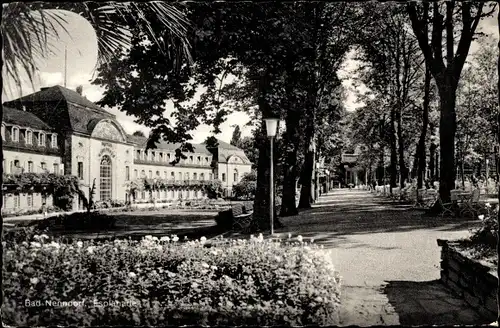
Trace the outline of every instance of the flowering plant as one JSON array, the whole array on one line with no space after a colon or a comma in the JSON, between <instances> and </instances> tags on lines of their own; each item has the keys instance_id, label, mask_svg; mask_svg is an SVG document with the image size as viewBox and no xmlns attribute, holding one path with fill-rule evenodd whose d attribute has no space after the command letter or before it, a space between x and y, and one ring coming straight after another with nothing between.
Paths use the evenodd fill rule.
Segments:
<instances>
[{"instance_id":1,"label":"flowering plant","mask_svg":"<svg viewBox=\"0 0 500 328\"><path fill-rule=\"evenodd\" d=\"M12 244L4 253L4 305L2 309L4 322L11 325L132 325L174 325L197 324L224 325L298 325L313 324L328 325L338 323L340 279L330 262L324 257L319 247L305 243L300 237L283 241L266 241L261 234L248 240L220 240L209 245L206 238L180 243L178 236L165 236L161 238L147 236L140 241L120 240L102 242L86 241L60 242L44 235L37 235L32 238ZM42 301L27 306L26 301ZM70 306L56 306L52 304L70 304Z\"/></svg>"}]
</instances>

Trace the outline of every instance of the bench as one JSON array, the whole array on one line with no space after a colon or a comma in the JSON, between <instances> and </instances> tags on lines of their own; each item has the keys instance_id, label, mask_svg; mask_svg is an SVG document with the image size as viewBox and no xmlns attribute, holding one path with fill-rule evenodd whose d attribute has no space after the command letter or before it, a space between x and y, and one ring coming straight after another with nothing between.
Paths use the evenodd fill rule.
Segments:
<instances>
[{"instance_id":1,"label":"bench","mask_svg":"<svg viewBox=\"0 0 500 328\"><path fill-rule=\"evenodd\" d=\"M220 212L216 218L217 225L222 228L227 229L242 229L249 225L252 217L252 213L246 210L245 206L239 203L231 205L231 208L225 210Z\"/></svg>"}]
</instances>

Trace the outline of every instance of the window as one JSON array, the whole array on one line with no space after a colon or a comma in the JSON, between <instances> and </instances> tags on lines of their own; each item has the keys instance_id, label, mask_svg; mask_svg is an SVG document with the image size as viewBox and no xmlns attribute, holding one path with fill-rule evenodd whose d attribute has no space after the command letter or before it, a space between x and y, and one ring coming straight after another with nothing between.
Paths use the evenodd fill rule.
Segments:
<instances>
[{"instance_id":1,"label":"window","mask_svg":"<svg viewBox=\"0 0 500 328\"><path fill-rule=\"evenodd\" d=\"M27 193L27 206L30 208L34 207L33 206L33 194L29 193L28 195Z\"/></svg>"},{"instance_id":2,"label":"window","mask_svg":"<svg viewBox=\"0 0 500 328\"><path fill-rule=\"evenodd\" d=\"M51 147L53 148L57 148L57 136L56 134L52 134L51 139Z\"/></svg>"},{"instance_id":3,"label":"window","mask_svg":"<svg viewBox=\"0 0 500 328\"><path fill-rule=\"evenodd\" d=\"M186 172L185 175L185 180L190 180L190 176L188 172Z\"/></svg>"},{"instance_id":4,"label":"window","mask_svg":"<svg viewBox=\"0 0 500 328\"><path fill-rule=\"evenodd\" d=\"M151 155L152 161L156 161L156 154L153 150L151 153Z\"/></svg>"},{"instance_id":5,"label":"window","mask_svg":"<svg viewBox=\"0 0 500 328\"><path fill-rule=\"evenodd\" d=\"M178 180L184 180L182 178L182 174L180 171L178 174Z\"/></svg>"},{"instance_id":6,"label":"window","mask_svg":"<svg viewBox=\"0 0 500 328\"><path fill-rule=\"evenodd\" d=\"M198 190L195 190L194 194L194 198L198 198L199 196Z\"/></svg>"},{"instance_id":7,"label":"window","mask_svg":"<svg viewBox=\"0 0 500 328\"><path fill-rule=\"evenodd\" d=\"M211 173L209 173L209 180L212 180L213 178L213 174Z\"/></svg>"},{"instance_id":8,"label":"window","mask_svg":"<svg viewBox=\"0 0 500 328\"><path fill-rule=\"evenodd\" d=\"M167 159L170 163L171 158L171 154L169 152L167 155Z\"/></svg>"},{"instance_id":9,"label":"window","mask_svg":"<svg viewBox=\"0 0 500 328\"><path fill-rule=\"evenodd\" d=\"M80 180L84 179L83 164L83 162L78 162L77 171L78 177Z\"/></svg>"},{"instance_id":10,"label":"window","mask_svg":"<svg viewBox=\"0 0 500 328\"><path fill-rule=\"evenodd\" d=\"M225 173L222 173L222 181L225 182L226 180L226 178Z\"/></svg>"},{"instance_id":11,"label":"window","mask_svg":"<svg viewBox=\"0 0 500 328\"><path fill-rule=\"evenodd\" d=\"M28 161L28 172L30 173L34 172L33 162L32 161Z\"/></svg>"},{"instance_id":12,"label":"window","mask_svg":"<svg viewBox=\"0 0 500 328\"><path fill-rule=\"evenodd\" d=\"M45 147L45 134L43 133L39 133L39 146L41 147Z\"/></svg>"},{"instance_id":13,"label":"window","mask_svg":"<svg viewBox=\"0 0 500 328\"><path fill-rule=\"evenodd\" d=\"M146 176L145 170L142 170L141 173L141 177L145 178Z\"/></svg>"},{"instance_id":14,"label":"window","mask_svg":"<svg viewBox=\"0 0 500 328\"><path fill-rule=\"evenodd\" d=\"M171 180L175 180L175 173L173 172L171 172Z\"/></svg>"},{"instance_id":15,"label":"window","mask_svg":"<svg viewBox=\"0 0 500 328\"><path fill-rule=\"evenodd\" d=\"M164 179L168 179L167 171L164 171Z\"/></svg>"},{"instance_id":16,"label":"window","mask_svg":"<svg viewBox=\"0 0 500 328\"><path fill-rule=\"evenodd\" d=\"M156 176L159 177L160 177L160 171L156 171Z\"/></svg>"},{"instance_id":17,"label":"window","mask_svg":"<svg viewBox=\"0 0 500 328\"><path fill-rule=\"evenodd\" d=\"M32 144L33 136L33 132L31 130L27 130L26 132L26 136L25 143L30 145Z\"/></svg>"},{"instance_id":18,"label":"window","mask_svg":"<svg viewBox=\"0 0 500 328\"><path fill-rule=\"evenodd\" d=\"M138 178L138 170L136 169L134 169L134 177L137 178Z\"/></svg>"},{"instance_id":19,"label":"window","mask_svg":"<svg viewBox=\"0 0 500 328\"><path fill-rule=\"evenodd\" d=\"M204 175L204 173L201 173L200 176L200 180L203 180L201 181L205 180Z\"/></svg>"},{"instance_id":20,"label":"window","mask_svg":"<svg viewBox=\"0 0 500 328\"><path fill-rule=\"evenodd\" d=\"M145 193L143 190L141 193L141 199L145 199Z\"/></svg>"},{"instance_id":21,"label":"window","mask_svg":"<svg viewBox=\"0 0 500 328\"><path fill-rule=\"evenodd\" d=\"M141 150L137 150L136 153L136 158L137 160L141 159Z\"/></svg>"},{"instance_id":22,"label":"window","mask_svg":"<svg viewBox=\"0 0 500 328\"><path fill-rule=\"evenodd\" d=\"M104 155L101 160L100 165L100 201L106 201L112 199L112 164L111 159L108 155Z\"/></svg>"},{"instance_id":23,"label":"window","mask_svg":"<svg viewBox=\"0 0 500 328\"><path fill-rule=\"evenodd\" d=\"M193 180L197 180L197 173L193 173Z\"/></svg>"},{"instance_id":24,"label":"window","mask_svg":"<svg viewBox=\"0 0 500 328\"><path fill-rule=\"evenodd\" d=\"M130 179L130 167L128 166L125 167L126 181L129 181Z\"/></svg>"},{"instance_id":25,"label":"window","mask_svg":"<svg viewBox=\"0 0 500 328\"><path fill-rule=\"evenodd\" d=\"M20 196L21 195L17 194L15 195L14 196L14 208L19 208L20 206Z\"/></svg>"},{"instance_id":26,"label":"window","mask_svg":"<svg viewBox=\"0 0 500 328\"><path fill-rule=\"evenodd\" d=\"M174 199L175 198L175 194L174 190L171 190L171 198Z\"/></svg>"},{"instance_id":27,"label":"window","mask_svg":"<svg viewBox=\"0 0 500 328\"><path fill-rule=\"evenodd\" d=\"M158 161L163 162L163 153L161 152L159 152L159 156Z\"/></svg>"},{"instance_id":28,"label":"window","mask_svg":"<svg viewBox=\"0 0 500 328\"><path fill-rule=\"evenodd\" d=\"M47 166L45 162L41 162L41 168L44 172L45 171L47 170Z\"/></svg>"},{"instance_id":29,"label":"window","mask_svg":"<svg viewBox=\"0 0 500 328\"><path fill-rule=\"evenodd\" d=\"M197 164L200 164L201 162L201 158L199 155L197 158Z\"/></svg>"},{"instance_id":30,"label":"window","mask_svg":"<svg viewBox=\"0 0 500 328\"><path fill-rule=\"evenodd\" d=\"M193 156L190 156L189 159L189 163L192 164L193 164Z\"/></svg>"},{"instance_id":31,"label":"window","mask_svg":"<svg viewBox=\"0 0 500 328\"><path fill-rule=\"evenodd\" d=\"M234 182L238 182L238 171L236 168L234 171Z\"/></svg>"},{"instance_id":32,"label":"window","mask_svg":"<svg viewBox=\"0 0 500 328\"><path fill-rule=\"evenodd\" d=\"M146 158L147 160L151 160L152 152L150 151L145 151Z\"/></svg>"},{"instance_id":33,"label":"window","mask_svg":"<svg viewBox=\"0 0 500 328\"><path fill-rule=\"evenodd\" d=\"M149 170L148 174L149 172L149 177L151 180L152 176L152 170Z\"/></svg>"},{"instance_id":34,"label":"window","mask_svg":"<svg viewBox=\"0 0 500 328\"><path fill-rule=\"evenodd\" d=\"M46 194L42 194L41 197L41 199L42 205L46 205L47 201L47 197Z\"/></svg>"},{"instance_id":35,"label":"window","mask_svg":"<svg viewBox=\"0 0 500 328\"><path fill-rule=\"evenodd\" d=\"M1 128L1 132L2 140L5 140L5 125L2 124Z\"/></svg>"},{"instance_id":36,"label":"window","mask_svg":"<svg viewBox=\"0 0 500 328\"><path fill-rule=\"evenodd\" d=\"M207 157L205 157L205 163L208 164L209 164L209 158Z\"/></svg>"},{"instance_id":37,"label":"window","mask_svg":"<svg viewBox=\"0 0 500 328\"><path fill-rule=\"evenodd\" d=\"M156 195L158 199L162 198L160 196L160 192L161 191L157 190Z\"/></svg>"},{"instance_id":38,"label":"window","mask_svg":"<svg viewBox=\"0 0 500 328\"><path fill-rule=\"evenodd\" d=\"M55 174L59 174L59 164L55 163L53 165L53 169Z\"/></svg>"},{"instance_id":39,"label":"window","mask_svg":"<svg viewBox=\"0 0 500 328\"><path fill-rule=\"evenodd\" d=\"M19 128L15 127L13 127L12 130L12 141L14 142L18 142L19 140Z\"/></svg>"}]
</instances>

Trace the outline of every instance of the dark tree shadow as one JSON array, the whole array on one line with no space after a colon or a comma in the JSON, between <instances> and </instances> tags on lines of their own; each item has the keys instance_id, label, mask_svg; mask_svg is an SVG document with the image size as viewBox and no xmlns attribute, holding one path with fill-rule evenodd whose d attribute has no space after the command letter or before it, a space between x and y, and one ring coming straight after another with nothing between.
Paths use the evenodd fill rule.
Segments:
<instances>
[{"instance_id":1,"label":"dark tree shadow","mask_svg":"<svg viewBox=\"0 0 500 328\"><path fill-rule=\"evenodd\" d=\"M438 280L432 281L417 282L409 281L389 281L385 287L384 292L387 296L390 303L398 314L401 325L473 325L488 324L492 322L486 318L483 318L464 301L455 295Z\"/></svg>"}]
</instances>

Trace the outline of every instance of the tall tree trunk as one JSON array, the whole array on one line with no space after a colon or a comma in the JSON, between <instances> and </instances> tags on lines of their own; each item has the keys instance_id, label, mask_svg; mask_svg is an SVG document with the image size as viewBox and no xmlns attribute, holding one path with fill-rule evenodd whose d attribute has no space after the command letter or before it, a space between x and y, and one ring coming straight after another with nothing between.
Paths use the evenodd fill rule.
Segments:
<instances>
[{"instance_id":1,"label":"tall tree trunk","mask_svg":"<svg viewBox=\"0 0 500 328\"><path fill-rule=\"evenodd\" d=\"M455 103L456 99L456 84L450 81L451 77L448 77L443 81L438 82L440 98L440 155L440 165L439 169L440 175L439 193L443 202L450 202L450 191L455 188L456 169L454 161L455 159L455 143L456 121Z\"/></svg>"},{"instance_id":2,"label":"tall tree trunk","mask_svg":"<svg viewBox=\"0 0 500 328\"><path fill-rule=\"evenodd\" d=\"M378 185L382 185L385 184L384 177L384 172L385 168L384 167L384 157L385 147L381 146L380 150L379 159L379 163L377 167L377 177Z\"/></svg>"},{"instance_id":3,"label":"tall tree trunk","mask_svg":"<svg viewBox=\"0 0 500 328\"><path fill-rule=\"evenodd\" d=\"M397 153L396 138L395 123L396 117L395 110L392 106L391 111L391 127L390 146L391 150L390 157L390 192L392 195L392 188L396 187L397 183L396 184L397 176Z\"/></svg>"},{"instance_id":4,"label":"tall tree trunk","mask_svg":"<svg viewBox=\"0 0 500 328\"><path fill-rule=\"evenodd\" d=\"M287 114L286 123L286 139L288 143L286 156L285 157L285 164L283 170L284 175L283 182L283 195L280 216L289 216L298 214L296 203L296 181L298 170L297 166L298 138L297 128L299 123L299 116L296 110L289 110Z\"/></svg>"},{"instance_id":5,"label":"tall tree trunk","mask_svg":"<svg viewBox=\"0 0 500 328\"><path fill-rule=\"evenodd\" d=\"M435 169L435 163L436 147L437 147L435 143L431 140L429 151L430 158L429 159L429 167L430 179L433 183L434 182L436 178ZM430 132L432 136L434 133L434 127L432 123L430 123L429 126Z\"/></svg>"},{"instance_id":6,"label":"tall tree trunk","mask_svg":"<svg viewBox=\"0 0 500 328\"><path fill-rule=\"evenodd\" d=\"M313 200L313 188L312 186L313 182L314 160L314 152L312 142L313 142L312 138L308 142L309 146L306 150L306 152L303 167L301 171L301 184L302 186L298 209L306 209L310 208Z\"/></svg>"},{"instance_id":7,"label":"tall tree trunk","mask_svg":"<svg viewBox=\"0 0 500 328\"><path fill-rule=\"evenodd\" d=\"M424 87L423 115L422 128L417 148L418 158L417 186L420 190L423 186L423 180L425 172L426 166L426 160L425 141L426 137L429 118L430 89L431 75L429 67L426 64L426 69Z\"/></svg>"},{"instance_id":8,"label":"tall tree trunk","mask_svg":"<svg viewBox=\"0 0 500 328\"><path fill-rule=\"evenodd\" d=\"M411 177L412 179L417 178L418 173L419 159L419 155L420 151L419 150L419 144L417 141L416 151L415 149L414 159L411 172Z\"/></svg>"},{"instance_id":9,"label":"tall tree trunk","mask_svg":"<svg viewBox=\"0 0 500 328\"><path fill-rule=\"evenodd\" d=\"M397 129L398 145L399 166L400 176L400 188L403 189L404 187L404 183L407 178L407 170L404 159L404 144L402 130L402 123L401 106L397 106L399 107L397 111L396 112L396 117L398 125Z\"/></svg>"},{"instance_id":10,"label":"tall tree trunk","mask_svg":"<svg viewBox=\"0 0 500 328\"><path fill-rule=\"evenodd\" d=\"M497 197L500 205L500 158L499 160L500 152L500 40L498 44L499 55L497 63L497 70L498 74L497 76L498 80L497 83L498 89L497 126L497 179L498 193ZM500 254L500 232L497 228L497 254ZM497 18L497 23L499 35L500 37L500 11L498 11ZM500 302L497 301L498 314L497 315L497 323L500 322ZM500 211L498 211L497 216L497 227L500 227ZM498 273L498 267L497 269L497 275ZM500 4L500 0L498 3Z\"/></svg>"}]
</instances>

